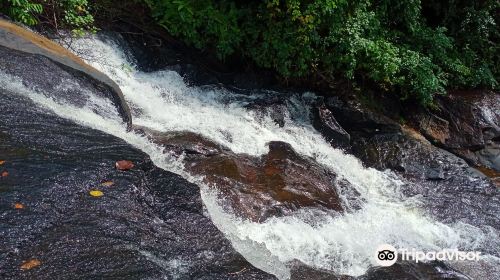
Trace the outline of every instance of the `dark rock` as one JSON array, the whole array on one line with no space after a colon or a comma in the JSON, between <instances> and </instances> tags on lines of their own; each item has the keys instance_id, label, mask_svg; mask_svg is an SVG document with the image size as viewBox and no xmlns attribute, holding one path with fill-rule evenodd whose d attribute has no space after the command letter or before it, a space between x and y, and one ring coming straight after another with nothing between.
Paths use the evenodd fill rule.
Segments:
<instances>
[{"instance_id":1,"label":"dark rock","mask_svg":"<svg viewBox=\"0 0 500 280\"><path fill-rule=\"evenodd\" d=\"M430 168L427 170L425 175L427 180L444 180L445 178L444 172L443 171L441 167L437 167L433 168Z\"/></svg>"},{"instance_id":2,"label":"dark rock","mask_svg":"<svg viewBox=\"0 0 500 280\"><path fill-rule=\"evenodd\" d=\"M477 166L482 166L500 171L497 158L500 147L500 94L494 92L474 91L466 92L451 92L446 96L438 98L436 106L438 108L433 112L422 110L419 112L410 112L408 117L410 124L419 129L422 134L435 144L461 157L471 164Z\"/></svg>"},{"instance_id":3,"label":"dark rock","mask_svg":"<svg viewBox=\"0 0 500 280\"><path fill-rule=\"evenodd\" d=\"M396 132L400 131L400 125L389 118L365 106L355 98L343 100L338 97L331 97L326 99L325 105L333 114L338 122L351 136L352 139L354 134L371 135L376 134Z\"/></svg>"},{"instance_id":4,"label":"dark rock","mask_svg":"<svg viewBox=\"0 0 500 280\"><path fill-rule=\"evenodd\" d=\"M339 124L335 118L332 113L325 105L313 107L313 126L330 142L332 146L337 147L348 147L350 143L350 136Z\"/></svg>"},{"instance_id":5,"label":"dark rock","mask_svg":"<svg viewBox=\"0 0 500 280\"><path fill-rule=\"evenodd\" d=\"M80 80L80 87L91 91L111 100L116 106L124 121L130 128L131 122L131 115L128 106L118 85L107 76L84 62L83 60L58 44L28 30L4 20L0 19L0 70L22 79L24 84L33 89L41 89L51 93L59 92L62 98L71 93L71 97L66 97L73 103L82 106L86 97L82 96L82 91L74 92L68 89L61 89L57 87L65 80Z\"/></svg>"},{"instance_id":6,"label":"dark rock","mask_svg":"<svg viewBox=\"0 0 500 280\"><path fill-rule=\"evenodd\" d=\"M450 137L445 143L447 148L468 148L473 149L484 146L490 140L500 137L500 94L491 92L476 92L454 93L453 92L439 100L439 111L440 117L446 120L450 123Z\"/></svg>"},{"instance_id":7,"label":"dark rock","mask_svg":"<svg viewBox=\"0 0 500 280\"><path fill-rule=\"evenodd\" d=\"M120 139L102 132L78 125L39 108L28 99L0 89L0 152L7 168L12 171L10 176L0 184L0 279L9 279L234 279L274 279L276 278L255 268L236 252L230 243L205 215L198 187L177 175L154 166L145 154ZM115 181L115 187L106 189L106 195L97 200L89 196L88 192L105 179ZM116 161L125 158L133 161L137 167L127 172L120 172L113 168ZM23 261L37 258L42 263L39 267L24 271L19 268ZM11 206L20 200L27 207L21 211Z\"/></svg>"},{"instance_id":8,"label":"dark rock","mask_svg":"<svg viewBox=\"0 0 500 280\"><path fill-rule=\"evenodd\" d=\"M408 181L402 188L403 193L408 196L419 195L429 213L440 221L449 222L462 221L473 225L482 226L487 225L500 229L495 213L500 210L496 203L500 202L500 191L492 181L476 170L470 167L465 161L450 153L434 146L421 135L412 129L404 128L401 133L389 133L355 138L352 142L352 152L364 162L367 166L376 168L380 170L390 169L396 171ZM463 207L467 207L468 211L463 211Z\"/></svg>"},{"instance_id":9,"label":"dark rock","mask_svg":"<svg viewBox=\"0 0 500 280\"><path fill-rule=\"evenodd\" d=\"M229 88L250 90L266 88L267 89L277 87L278 81L273 71L257 68L244 61L237 55L226 58L224 62L217 60L214 53L208 54L185 44L179 40L173 37L164 29L152 23L146 25L150 32L146 32L139 26L144 23L137 25L117 20L112 26L108 26L106 30L110 30L120 33L124 40L118 45L123 46L127 46L131 55L136 58L138 68L144 71L148 72L168 69L176 71L182 76L191 84L198 86L219 84L223 84ZM113 35L116 41L116 32Z\"/></svg>"},{"instance_id":10,"label":"dark rock","mask_svg":"<svg viewBox=\"0 0 500 280\"><path fill-rule=\"evenodd\" d=\"M331 271L310 267L298 261L295 261L290 264L291 270L291 276L290 280L367 280L377 280L381 279L386 280L434 280L443 279L466 280L472 280L466 275L457 271L444 263L439 261L435 261L427 263L418 263L405 261L403 262L397 262L393 265L388 267L371 267L363 276L355 277L344 275L338 275Z\"/></svg>"},{"instance_id":11,"label":"dark rock","mask_svg":"<svg viewBox=\"0 0 500 280\"><path fill-rule=\"evenodd\" d=\"M383 170L390 169L402 175L407 181L401 189L406 196L419 196L427 212L440 221L452 223L459 221L482 227L489 226L499 229L500 225L494 214L499 211L500 193L494 182L479 171L469 166L464 160L449 152L433 145L443 140L447 143L472 143L473 134L488 128L489 141L494 143L497 129L499 110L492 110L498 106L498 94L495 95L481 95L473 98L459 101L457 105L449 102L449 106L465 106L470 111L463 116L472 117L460 120L477 120L465 130L464 138L460 138L460 129L456 122L442 114L436 114L432 119L432 125L425 126L431 135L435 135L434 141L430 142L417 131L406 126L401 126L392 120L365 106L354 97L346 100L335 97L327 99L326 105L332 112L339 123L351 136L351 152L367 166ZM482 169L492 179L498 178L496 173L490 169ZM466 150L475 155L470 145ZM453 116L460 115L458 108ZM469 209L464 212L463 207ZM448 126L449 136L446 130ZM431 128L437 131L432 132Z\"/></svg>"},{"instance_id":12,"label":"dark rock","mask_svg":"<svg viewBox=\"0 0 500 280\"><path fill-rule=\"evenodd\" d=\"M398 262L391 266L387 267L374 267L368 270L366 274L358 278L360 280L377 280L381 279L388 280L434 280L443 279L466 280L472 280L469 277L453 269L444 263L437 261L427 263L403 262Z\"/></svg>"},{"instance_id":13,"label":"dark rock","mask_svg":"<svg viewBox=\"0 0 500 280\"><path fill-rule=\"evenodd\" d=\"M268 116L280 127L284 127L285 123L285 115L288 110L284 100L283 96L274 95L270 94L264 98L255 100L250 103L245 107L250 110L254 110L257 114L261 118Z\"/></svg>"},{"instance_id":14,"label":"dark rock","mask_svg":"<svg viewBox=\"0 0 500 280\"><path fill-rule=\"evenodd\" d=\"M290 271L291 275L290 280L353 280L357 278L349 276L343 275L338 275L330 271L322 269L314 268L304 264L299 261L294 261L290 263Z\"/></svg>"},{"instance_id":15,"label":"dark rock","mask_svg":"<svg viewBox=\"0 0 500 280\"><path fill-rule=\"evenodd\" d=\"M479 162L484 166L488 168L493 169L499 172L500 172L500 144L492 142L491 143L487 143L484 148L475 152L475 154L477 157Z\"/></svg>"}]
</instances>

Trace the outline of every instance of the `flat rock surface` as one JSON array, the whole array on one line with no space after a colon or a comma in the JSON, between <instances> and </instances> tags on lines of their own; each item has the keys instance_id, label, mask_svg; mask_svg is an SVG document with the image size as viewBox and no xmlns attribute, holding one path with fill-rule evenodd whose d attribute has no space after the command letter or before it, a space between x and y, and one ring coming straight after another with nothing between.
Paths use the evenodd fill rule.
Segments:
<instances>
[{"instance_id":1,"label":"flat rock surface","mask_svg":"<svg viewBox=\"0 0 500 280\"><path fill-rule=\"evenodd\" d=\"M179 176L154 167L145 154L115 137L77 125L36 107L28 100L0 90L0 160L5 161L0 168L8 172L8 176L0 178L0 279L220 279L274 279L274 277L256 269L240 256L206 216L204 216L198 187L187 182ZM137 163L130 171L116 171L115 162L124 159ZM104 194L98 198L88 194L92 190L100 190ZM22 208L16 207L16 203L23 204Z\"/></svg>"}]
</instances>

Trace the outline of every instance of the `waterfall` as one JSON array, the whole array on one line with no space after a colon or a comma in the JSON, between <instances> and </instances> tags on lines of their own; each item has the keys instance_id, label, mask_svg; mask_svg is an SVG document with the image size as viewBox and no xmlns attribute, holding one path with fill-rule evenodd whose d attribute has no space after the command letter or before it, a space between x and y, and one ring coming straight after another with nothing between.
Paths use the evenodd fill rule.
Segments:
<instances>
[{"instance_id":1,"label":"waterfall","mask_svg":"<svg viewBox=\"0 0 500 280\"><path fill-rule=\"evenodd\" d=\"M386 243L398 247L434 250L441 248L459 248L465 250L472 250L480 247L483 240L499 240L497 231L487 232L463 223L445 224L425 215L418 197L405 197L400 190L405 181L389 171L382 172L371 168L365 168L357 158L338 149L332 148L312 126L309 117L311 103L316 97L313 93L280 95L272 92L236 93L219 86L192 87L176 72L167 70L147 73L137 70L133 62L117 44L95 38L85 38L74 41L71 47L94 67L106 74L119 85L131 110L134 124L162 132L185 131L197 133L235 152L258 156L268 152L268 141L283 141L288 143L300 154L314 159L352 184L362 199L362 209L349 209L343 214L319 212L314 209L303 209L290 216L271 218L260 224L241 219L225 207L224 200L219 194L205 186L200 177L194 176L185 170L182 157L175 157L143 135L127 130L114 106L108 101L88 93L87 103L82 109L53 98L47 92L27 89L19 79L0 73L0 87L5 88L10 92L28 97L36 103L62 117L116 136L147 153L156 165L164 169L178 174L200 186L202 197L207 213L215 224L226 236L237 250L252 264L283 279L289 278L290 272L287 263L295 259L311 266L354 276L362 275L370 266L375 265L373 255L378 245ZM247 106L254 100L275 94L286 100L285 126L278 126L269 115L263 115ZM348 195L338 191L344 201L348 201Z\"/></svg>"}]
</instances>

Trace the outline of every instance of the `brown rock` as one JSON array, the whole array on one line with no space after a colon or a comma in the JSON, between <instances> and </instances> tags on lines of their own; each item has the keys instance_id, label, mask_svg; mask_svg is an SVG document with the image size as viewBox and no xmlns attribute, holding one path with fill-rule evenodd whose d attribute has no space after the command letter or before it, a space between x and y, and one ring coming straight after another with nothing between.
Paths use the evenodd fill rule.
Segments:
<instances>
[{"instance_id":1,"label":"brown rock","mask_svg":"<svg viewBox=\"0 0 500 280\"><path fill-rule=\"evenodd\" d=\"M427 137L437 143L444 145L450 136L449 126L449 122L433 114L427 114L429 115L422 116L419 123L421 132Z\"/></svg>"},{"instance_id":2,"label":"brown rock","mask_svg":"<svg viewBox=\"0 0 500 280\"><path fill-rule=\"evenodd\" d=\"M124 171L132 169L134 166L134 165L131 161L125 160L119 160L121 161L117 161L115 165L118 170L120 170Z\"/></svg>"},{"instance_id":3,"label":"brown rock","mask_svg":"<svg viewBox=\"0 0 500 280\"><path fill-rule=\"evenodd\" d=\"M286 215L303 207L312 207L325 210L343 211L341 201L337 193L337 188L351 188L347 181L338 180L338 176L310 159L297 154L289 144L281 142L269 142L269 153L260 157L255 157L244 154L236 154L221 146L199 135L189 132L167 133L158 133L143 129L141 130L156 142L164 146L170 151L185 154L185 165L188 171L195 175L202 175L207 185L218 190L233 211L240 216L255 221L261 222L270 217Z\"/></svg>"},{"instance_id":4,"label":"brown rock","mask_svg":"<svg viewBox=\"0 0 500 280\"><path fill-rule=\"evenodd\" d=\"M286 215L303 207L312 207L322 209L329 209L341 212L343 209L334 184L347 184L347 182L336 182L336 175L315 163L296 154L289 144L281 142L270 142L269 146L270 150L268 154L258 158L242 155L232 154L227 152L216 156L206 158L186 164L192 173L205 176L205 182L211 187L217 188L236 213L252 220L261 222L269 217Z\"/></svg>"},{"instance_id":5,"label":"brown rock","mask_svg":"<svg viewBox=\"0 0 500 280\"><path fill-rule=\"evenodd\" d=\"M500 94L494 92L478 91L451 92L446 96L439 98L436 103L437 110L430 112L420 112L412 121L428 139L445 149L464 159L470 164L476 166L481 166L500 171Z\"/></svg>"}]
</instances>

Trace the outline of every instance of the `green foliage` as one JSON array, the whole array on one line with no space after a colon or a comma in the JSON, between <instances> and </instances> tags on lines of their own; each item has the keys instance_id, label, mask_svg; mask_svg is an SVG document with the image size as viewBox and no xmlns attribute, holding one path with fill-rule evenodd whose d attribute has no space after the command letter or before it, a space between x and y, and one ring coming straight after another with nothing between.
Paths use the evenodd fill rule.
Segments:
<instances>
[{"instance_id":1,"label":"green foliage","mask_svg":"<svg viewBox=\"0 0 500 280\"><path fill-rule=\"evenodd\" d=\"M7 1L0 5L0 12L7 14L14 20L30 26L34 26L42 21L56 27L70 28L75 35L81 35L86 31L95 31L93 16L89 10L89 4L87 0L14 0L2 0Z\"/></svg>"},{"instance_id":2,"label":"green foliage","mask_svg":"<svg viewBox=\"0 0 500 280\"><path fill-rule=\"evenodd\" d=\"M22 23L30 26L34 25L38 23L37 15L42 13L43 8L41 4L37 3L30 2L29 0L6 0L6 3L0 5L0 10L14 19Z\"/></svg>"},{"instance_id":3,"label":"green foliage","mask_svg":"<svg viewBox=\"0 0 500 280\"><path fill-rule=\"evenodd\" d=\"M224 57L238 51L255 61L258 65L274 69L285 77L306 77L317 75L322 77L343 76L351 80L376 82L382 89L397 93L400 97L417 99L423 104L430 104L435 94L443 93L448 87L481 86L493 88L498 87L498 46L493 43L499 32L493 15L498 7L498 1L480 1L488 3L480 5L472 1L448 0L445 6L439 5L443 1L407 0L272 0L248 1L224 0L220 1L204 0L145 0L157 21L171 33L198 48L216 48L220 56ZM436 14L443 19L438 22L432 22Z\"/></svg>"},{"instance_id":4,"label":"green foliage","mask_svg":"<svg viewBox=\"0 0 500 280\"><path fill-rule=\"evenodd\" d=\"M74 34L77 35L83 35L85 31L95 31L93 15L89 12L88 1L86 0L63 0L58 2L60 3L60 6L63 12L63 23L67 26L71 27Z\"/></svg>"},{"instance_id":5,"label":"green foliage","mask_svg":"<svg viewBox=\"0 0 500 280\"><path fill-rule=\"evenodd\" d=\"M236 47L241 43L241 33L237 21L240 16L234 3L226 1L214 1L206 0L188 1L178 0L166 1L144 0L152 9L153 15L163 27L169 31L173 36L180 36L193 45L198 48L210 46L216 47L219 55L222 57L234 52Z\"/></svg>"},{"instance_id":6,"label":"green foliage","mask_svg":"<svg viewBox=\"0 0 500 280\"><path fill-rule=\"evenodd\" d=\"M219 0L128 0L124 2L112 0L48 0L1 0L0 11L25 24L33 25L42 20L56 26L73 29L77 35L86 30L94 30L92 12L101 6L119 10L122 5L143 3L150 8L152 17L171 34L200 49L214 50L223 59L234 53L241 54L254 61L259 66L274 69L286 79L318 77L329 83L334 83L334 78L343 77L361 85L377 85L380 89L395 93L402 99L415 99L426 105L431 105L434 95L444 93L447 88L479 87L498 88L500 53L498 45L500 34L497 24L500 5L498 0L350 0L263 0L255 1Z\"/></svg>"}]
</instances>

